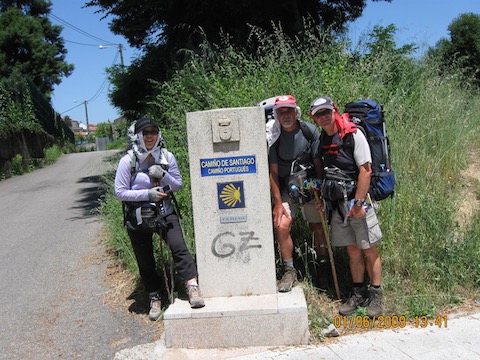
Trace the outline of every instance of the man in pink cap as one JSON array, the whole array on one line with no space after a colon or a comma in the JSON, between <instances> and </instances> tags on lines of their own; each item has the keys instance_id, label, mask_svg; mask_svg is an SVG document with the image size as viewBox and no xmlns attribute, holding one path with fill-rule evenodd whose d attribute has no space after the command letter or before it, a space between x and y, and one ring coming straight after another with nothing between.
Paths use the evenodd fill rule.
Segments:
<instances>
[{"instance_id":1,"label":"man in pink cap","mask_svg":"<svg viewBox=\"0 0 480 360\"><path fill-rule=\"evenodd\" d=\"M271 190L274 202L273 215L273 220L284 268L283 278L277 282L277 290L281 292L289 292L298 280L293 260L293 241L291 235L291 229L296 211L301 207L305 219L314 233L316 248L325 254L325 240L320 217L311 193L304 188L304 181L310 178L320 178L321 172L321 164L319 151L320 147L319 132L314 124L300 121L301 112L293 95L284 95L276 97L273 109L274 117L281 127L281 131L278 137L269 150L269 163Z\"/></svg>"}]
</instances>

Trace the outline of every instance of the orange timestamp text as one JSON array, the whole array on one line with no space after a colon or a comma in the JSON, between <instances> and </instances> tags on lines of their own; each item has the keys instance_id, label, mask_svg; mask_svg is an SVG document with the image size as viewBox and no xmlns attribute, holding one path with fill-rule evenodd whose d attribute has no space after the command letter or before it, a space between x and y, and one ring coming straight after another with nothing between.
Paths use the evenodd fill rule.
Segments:
<instances>
[{"instance_id":1,"label":"orange timestamp text","mask_svg":"<svg viewBox=\"0 0 480 360\"><path fill-rule=\"evenodd\" d=\"M409 323L404 315L389 315L383 316L383 315L371 317L358 315L354 316L346 316L336 315L333 319L333 323L336 328L342 328L385 329L405 328ZM428 326L447 327L447 316L438 316L435 318L428 318L425 316L415 316L413 320L413 326L424 328Z\"/></svg>"},{"instance_id":2,"label":"orange timestamp text","mask_svg":"<svg viewBox=\"0 0 480 360\"><path fill-rule=\"evenodd\" d=\"M440 328L444 327L445 328L447 327L448 323L448 319L446 315L439 315L434 318L430 318L426 316L415 316L414 319L414 326L416 327L425 328L429 326L436 326Z\"/></svg>"},{"instance_id":3,"label":"orange timestamp text","mask_svg":"<svg viewBox=\"0 0 480 360\"><path fill-rule=\"evenodd\" d=\"M407 324L407 319L404 315L399 316L395 315L391 316L375 316L371 318L368 316L363 316L359 315L355 316L344 316L338 315L334 316L333 323L336 328L370 328L386 329L391 328L404 328Z\"/></svg>"}]
</instances>

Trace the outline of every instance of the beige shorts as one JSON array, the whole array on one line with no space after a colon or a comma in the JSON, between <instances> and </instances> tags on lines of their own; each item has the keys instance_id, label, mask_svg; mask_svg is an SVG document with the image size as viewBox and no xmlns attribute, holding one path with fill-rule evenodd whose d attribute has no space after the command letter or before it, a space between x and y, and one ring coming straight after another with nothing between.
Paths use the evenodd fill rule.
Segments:
<instances>
[{"instance_id":1,"label":"beige shorts","mask_svg":"<svg viewBox=\"0 0 480 360\"><path fill-rule=\"evenodd\" d=\"M332 245L336 247L343 247L355 244L361 249L367 249L380 242L382 234L374 208L370 208L364 217L358 218L349 217L345 225L337 209L333 211L331 222L331 231Z\"/></svg>"},{"instance_id":2,"label":"beige shorts","mask_svg":"<svg viewBox=\"0 0 480 360\"><path fill-rule=\"evenodd\" d=\"M295 203L289 195L285 192L282 193L282 203L284 207L290 216L294 218L300 206L304 220L310 223L321 223L321 219L318 211L315 206L315 201L313 200L309 202L302 205Z\"/></svg>"}]
</instances>

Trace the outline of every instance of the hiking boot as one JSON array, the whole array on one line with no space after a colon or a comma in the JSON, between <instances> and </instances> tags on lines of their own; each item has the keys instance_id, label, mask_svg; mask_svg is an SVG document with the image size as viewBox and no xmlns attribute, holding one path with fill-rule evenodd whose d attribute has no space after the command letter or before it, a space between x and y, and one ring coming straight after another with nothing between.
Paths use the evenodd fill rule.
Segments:
<instances>
[{"instance_id":1,"label":"hiking boot","mask_svg":"<svg viewBox=\"0 0 480 360\"><path fill-rule=\"evenodd\" d=\"M189 301L191 308L200 308L205 306L205 303L198 285L188 285L187 288Z\"/></svg>"},{"instance_id":2,"label":"hiking boot","mask_svg":"<svg viewBox=\"0 0 480 360\"><path fill-rule=\"evenodd\" d=\"M284 272L282 279L277 282L277 288L278 292L290 292L293 286L296 284L297 280L297 274L295 268L291 267L285 267Z\"/></svg>"},{"instance_id":3,"label":"hiking boot","mask_svg":"<svg viewBox=\"0 0 480 360\"><path fill-rule=\"evenodd\" d=\"M156 293L150 296L150 304L149 319L152 321L157 321L160 316L162 312L160 296L158 293Z\"/></svg>"},{"instance_id":4,"label":"hiking boot","mask_svg":"<svg viewBox=\"0 0 480 360\"><path fill-rule=\"evenodd\" d=\"M349 315L355 312L357 308L363 304L367 298L366 288L367 287L363 286L359 288L358 287L354 287L350 297L349 297L345 303L340 306L339 311L339 315Z\"/></svg>"},{"instance_id":5,"label":"hiking boot","mask_svg":"<svg viewBox=\"0 0 480 360\"><path fill-rule=\"evenodd\" d=\"M369 295L368 299L366 303L366 315L371 318L376 317L377 317L382 314L382 294L383 292L381 288L376 289L371 287L369 290Z\"/></svg>"}]
</instances>

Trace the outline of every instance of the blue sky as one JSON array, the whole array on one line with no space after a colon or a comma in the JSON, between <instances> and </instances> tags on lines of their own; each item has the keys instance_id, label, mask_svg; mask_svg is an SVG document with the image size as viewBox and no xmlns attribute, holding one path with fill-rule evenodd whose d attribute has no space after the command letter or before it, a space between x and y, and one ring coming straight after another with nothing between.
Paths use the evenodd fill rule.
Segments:
<instances>
[{"instance_id":1,"label":"blue sky","mask_svg":"<svg viewBox=\"0 0 480 360\"><path fill-rule=\"evenodd\" d=\"M49 17L53 24L62 25L64 29L61 34L65 41L65 46L68 51L66 58L67 62L74 65L75 69L69 77L63 78L61 84L55 87L52 99L52 105L56 111L73 119L86 123L86 112L83 102L87 100L87 111L90 124L112 121L122 115L109 103L108 96L109 86L105 69L115 64L120 64L118 44L122 44L124 64L129 66L132 57L136 57L137 51L129 47L127 41L121 36L114 35L108 28L108 19L101 20L102 14L95 14L96 8L81 8L87 0L52 0L51 14L56 17ZM99 45L107 45L111 46L100 50Z\"/></svg>"},{"instance_id":2,"label":"blue sky","mask_svg":"<svg viewBox=\"0 0 480 360\"><path fill-rule=\"evenodd\" d=\"M53 106L56 111L84 123L87 119L83 102L87 100L87 111L90 124L112 121L121 115L109 102L107 94L109 89L105 69L115 63L119 65L118 44L122 44L124 62L127 67L138 54L135 49L131 48L123 37L114 35L108 28L108 19L101 20L101 14L95 14L95 8L82 8L86 0L52 0L52 14L61 20L51 17L52 23L62 25L64 29L62 33L68 53L65 60L75 66L74 72L55 87L52 99ZM368 1L362 17L350 25L349 36L354 43L376 25L387 26L393 23L398 29L396 41L399 46L408 43L416 43L420 48L419 52L423 53L430 46L434 46L440 38L449 38L447 28L450 23L461 14L471 12L480 14L480 0L394 0L390 3ZM101 49L97 46L108 44L113 47Z\"/></svg>"},{"instance_id":3,"label":"blue sky","mask_svg":"<svg viewBox=\"0 0 480 360\"><path fill-rule=\"evenodd\" d=\"M396 39L397 45L401 46L408 43L416 43L419 47L419 54L423 54L427 50L429 46L434 46L441 38L445 38L449 39L448 27L455 18L464 13L473 13L480 14L480 0L394 0L390 3L386 2L374 2L371 0L367 0L367 5L361 17L350 25L349 37L355 44L361 36L376 25L380 25L385 27L393 23L398 28Z\"/></svg>"}]
</instances>

